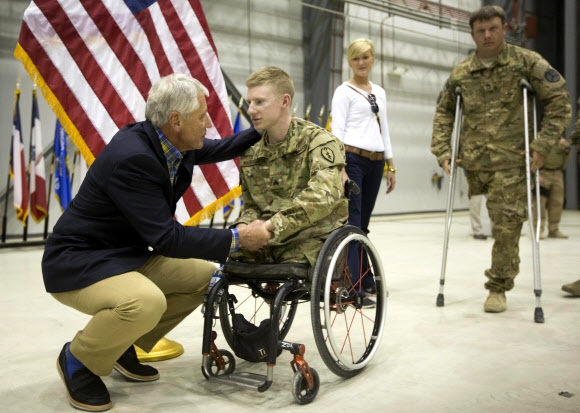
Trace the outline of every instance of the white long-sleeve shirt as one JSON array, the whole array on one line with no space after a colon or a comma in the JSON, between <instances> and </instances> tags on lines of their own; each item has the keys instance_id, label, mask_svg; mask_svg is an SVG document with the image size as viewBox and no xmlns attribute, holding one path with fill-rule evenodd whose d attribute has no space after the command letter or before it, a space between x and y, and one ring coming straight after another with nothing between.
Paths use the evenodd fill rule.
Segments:
<instances>
[{"instance_id":1,"label":"white long-sleeve shirt","mask_svg":"<svg viewBox=\"0 0 580 413\"><path fill-rule=\"evenodd\" d=\"M386 94L383 88L371 82L372 92L375 96L379 109L380 129L376 116L371 110L371 105L365 97L368 93L348 82L344 82L336 89L332 101L332 133L345 144L369 151L378 152L383 151L387 160L393 157L387 121L386 108ZM352 89L356 89L359 93Z\"/></svg>"}]
</instances>

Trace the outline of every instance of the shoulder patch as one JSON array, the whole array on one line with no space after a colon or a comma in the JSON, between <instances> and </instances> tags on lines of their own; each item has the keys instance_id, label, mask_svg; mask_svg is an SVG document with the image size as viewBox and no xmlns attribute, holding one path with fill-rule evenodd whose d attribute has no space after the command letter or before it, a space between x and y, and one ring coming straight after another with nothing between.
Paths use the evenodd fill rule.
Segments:
<instances>
[{"instance_id":1,"label":"shoulder patch","mask_svg":"<svg viewBox=\"0 0 580 413\"><path fill-rule=\"evenodd\" d=\"M321 149L321 153L322 157L331 163L334 163L335 157L333 150L329 147L327 146L323 146Z\"/></svg>"},{"instance_id":2,"label":"shoulder patch","mask_svg":"<svg viewBox=\"0 0 580 413\"><path fill-rule=\"evenodd\" d=\"M548 82L553 83L555 83L559 81L560 80L560 76L558 72L554 69L553 70L552 68L545 72L545 78Z\"/></svg>"}]
</instances>

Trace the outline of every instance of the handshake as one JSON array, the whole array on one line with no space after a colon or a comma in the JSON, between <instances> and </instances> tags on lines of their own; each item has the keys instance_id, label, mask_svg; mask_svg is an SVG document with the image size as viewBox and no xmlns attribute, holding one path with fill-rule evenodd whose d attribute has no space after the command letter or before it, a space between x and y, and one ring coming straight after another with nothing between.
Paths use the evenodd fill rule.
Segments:
<instances>
[{"instance_id":1,"label":"handshake","mask_svg":"<svg viewBox=\"0 0 580 413\"><path fill-rule=\"evenodd\" d=\"M267 244L268 241L274 237L274 227L271 221L256 220L248 224L238 224L236 228L239 234L239 247L254 251L258 250Z\"/></svg>"}]
</instances>

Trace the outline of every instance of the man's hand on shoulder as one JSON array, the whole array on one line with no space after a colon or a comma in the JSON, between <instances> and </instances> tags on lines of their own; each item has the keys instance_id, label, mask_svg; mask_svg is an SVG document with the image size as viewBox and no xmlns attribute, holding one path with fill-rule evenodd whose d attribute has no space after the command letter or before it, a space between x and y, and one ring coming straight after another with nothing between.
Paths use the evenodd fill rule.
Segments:
<instances>
[{"instance_id":1,"label":"man's hand on shoulder","mask_svg":"<svg viewBox=\"0 0 580 413\"><path fill-rule=\"evenodd\" d=\"M240 247L253 251L255 251L266 245L269 239L273 238L274 234L267 229L264 221L256 220L247 225L245 224L236 225L236 229L238 230L239 236Z\"/></svg>"}]
</instances>

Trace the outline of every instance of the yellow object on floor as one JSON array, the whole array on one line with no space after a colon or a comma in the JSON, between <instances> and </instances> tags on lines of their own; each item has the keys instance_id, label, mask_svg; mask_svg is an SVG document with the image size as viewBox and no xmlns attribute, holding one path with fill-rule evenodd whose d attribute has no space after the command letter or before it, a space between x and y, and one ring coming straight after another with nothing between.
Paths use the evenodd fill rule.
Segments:
<instances>
[{"instance_id":1,"label":"yellow object on floor","mask_svg":"<svg viewBox=\"0 0 580 413\"><path fill-rule=\"evenodd\" d=\"M148 354L143 350L135 345L137 356L140 362L149 362L160 361L169 359L177 357L183 354L184 350L183 346L179 343L166 338L162 338L154 347Z\"/></svg>"}]
</instances>

